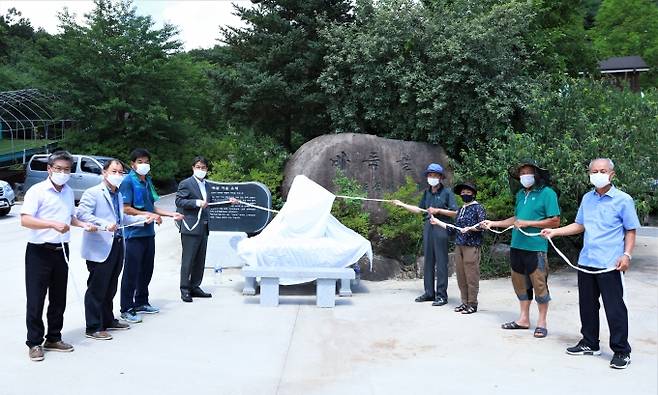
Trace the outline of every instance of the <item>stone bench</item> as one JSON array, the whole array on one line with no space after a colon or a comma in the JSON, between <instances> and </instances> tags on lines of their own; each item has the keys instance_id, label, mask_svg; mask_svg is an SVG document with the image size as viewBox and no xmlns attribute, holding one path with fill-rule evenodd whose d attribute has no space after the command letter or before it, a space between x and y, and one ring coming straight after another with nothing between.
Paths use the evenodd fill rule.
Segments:
<instances>
[{"instance_id":1,"label":"stone bench","mask_svg":"<svg viewBox=\"0 0 658 395\"><path fill-rule=\"evenodd\" d=\"M351 296L350 280L355 279L355 274L353 268L328 268L306 267L258 267L246 266L242 268L242 273L245 278L245 285L243 291L243 295L256 295L256 278L261 277L260 288L260 304L266 306L277 306L279 303L279 278L294 279L300 279L317 278L316 299L318 307L335 307L336 280L341 280L341 285L340 296Z\"/></svg>"}]
</instances>

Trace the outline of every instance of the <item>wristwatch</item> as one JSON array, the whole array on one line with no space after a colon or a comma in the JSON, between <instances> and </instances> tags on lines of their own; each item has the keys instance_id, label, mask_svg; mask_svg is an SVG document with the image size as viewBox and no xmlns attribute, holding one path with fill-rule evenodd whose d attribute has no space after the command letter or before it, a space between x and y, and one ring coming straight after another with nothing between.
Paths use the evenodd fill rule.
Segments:
<instances>
[{"instance_id":1,"label":"wristwatch","mask_svg":"<svg viewBox=\"0 0 658 395\"><path fill-rule=\"evenodd\" d=\"M632 255L630 253L626 252L625 252L622 254L626 256L630 259L628 260L632 260Z\"/></svg>"}]
</instances>

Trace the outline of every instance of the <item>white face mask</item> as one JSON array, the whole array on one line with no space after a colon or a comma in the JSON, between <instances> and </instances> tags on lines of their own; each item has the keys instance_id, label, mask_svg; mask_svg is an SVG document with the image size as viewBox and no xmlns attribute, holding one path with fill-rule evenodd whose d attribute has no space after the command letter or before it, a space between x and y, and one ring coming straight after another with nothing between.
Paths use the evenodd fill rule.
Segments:
<instances>
[{"instance_id":1,"label":"white face mask","mask_svg":"<svg viewBox=\"0 0 658 395\"><path fill-rule=\"evenodd\" d=\"M119 187L122 182L124 178L124 176L120 174L109 174L106 179L112 185L116 187Z\"/></svg>"},{"instance_id":2,"label":"white face mask","mask_svg":"<svg viewBox=\"0 0 658 395\"><path fill-rule=\"evenodd\" d=\"M204 179L207 174L207 171L198 169L194 169L194 176L199 179Z\"/></svg>"},{"instance_id":3,"label":"white face mask","mask_svg":"<svg viewBox=\"0 0 658 395\"><path fill-rule=\"evenodd\" d=\"M521 175L520 178L520 182L523 186L525 188L529 188L535 184L535 176L531 174L529 175Z\"/></svg>"},{"instance_id":4,"label":"white face mask","mask_svg":"<svg viewBox=\"0 0 658 395\"><path fill-rule=\"evenodd\" d=\"M51 174L51 178L52 182L60 186L64 185L68 182L70 178L70 174L68 173L60 173L54 172Z\"/></svg>"},{"instance_id":5,"label":"white face mask","mask_svg":"<svg viewBox=\"0 0 658 395\"><path fill-rule=\"evenodd\" d=\"M436 178L429 178L428 176L427 180L428 184L433 187L438 185L440 182L440 180Z\"/></svg>"},{"instance_id":6,"label":"white face mask","mask_svg":"<svg viewBox=\"0 0 658 395\"><path fill-rule=\"evenodd\" d=\"M136 165L136 169L135 169L138 174L144 176L149 173L150 169L150 164L144 163L140 163Z\"/></svg>"},{"instance_id":7,"label":"white face mask","mask_svg":"<svg viewBox=\"0 0 658 395\"><path fill-rule=\"evenodd\" d=\"M590 181L595 187L596 188L602 188L606 186L611 183L610 182L609 175L605 173L593 173L588 177L590 177Z\"/></svg>"}]
</instances>

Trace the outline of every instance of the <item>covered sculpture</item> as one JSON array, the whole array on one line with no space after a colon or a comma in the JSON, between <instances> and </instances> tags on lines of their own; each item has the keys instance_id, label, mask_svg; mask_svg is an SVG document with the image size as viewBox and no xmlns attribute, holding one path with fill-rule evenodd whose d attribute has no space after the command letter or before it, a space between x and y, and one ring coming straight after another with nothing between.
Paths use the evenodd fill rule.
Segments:
<instances>
[{"instance_id":1,"label":"covered sculpture","mask_svg":"<svg viewBox=\"0 0 658 395\"><path fill-rule=\"evenodd\" d=\"M249 266L312 267L347 267L358 261L365 253L372 263L372 248L369 241L354 231L346 227L330 214L335 195L325 189L305 176L299 175L294 179L286 202L280 212L265 228L259 235L242 241L238 245L238 256ZM299 281L281 279L280 284L289 284L312 281L313 279Z\"/></svg>"}]
</instances>

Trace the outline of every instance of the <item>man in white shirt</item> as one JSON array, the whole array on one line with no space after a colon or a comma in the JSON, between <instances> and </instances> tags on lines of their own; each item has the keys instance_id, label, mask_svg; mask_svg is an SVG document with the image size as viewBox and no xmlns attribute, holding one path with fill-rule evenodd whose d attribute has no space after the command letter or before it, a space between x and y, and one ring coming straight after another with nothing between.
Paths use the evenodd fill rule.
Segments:
<instances>
[{"instance_id":1,"label":"man in white shirt","mask_svg":"<svg viewBox=\"0 0 658 395\"><path fill-rule=\"evenodd\" d=\"M62 341L61 332L66 301L70 231L70 225L82 227L89 231L97 231L97 226L80 221L74 217L74 192L67 184L74 164L71 155L63 150L49 155L47 169L49 175L48 179L35 185L27 191L21 211L21 225L30 229L26 249L25 268L27 304L26 313L27 337L26 344L29 348L29 358L34 361L44 360L44 350L64 352L73 352L73 346ZM46 334L42 318L46 293L50 296L47 314L48 330Z\"/></svg>"}]
</instances>

